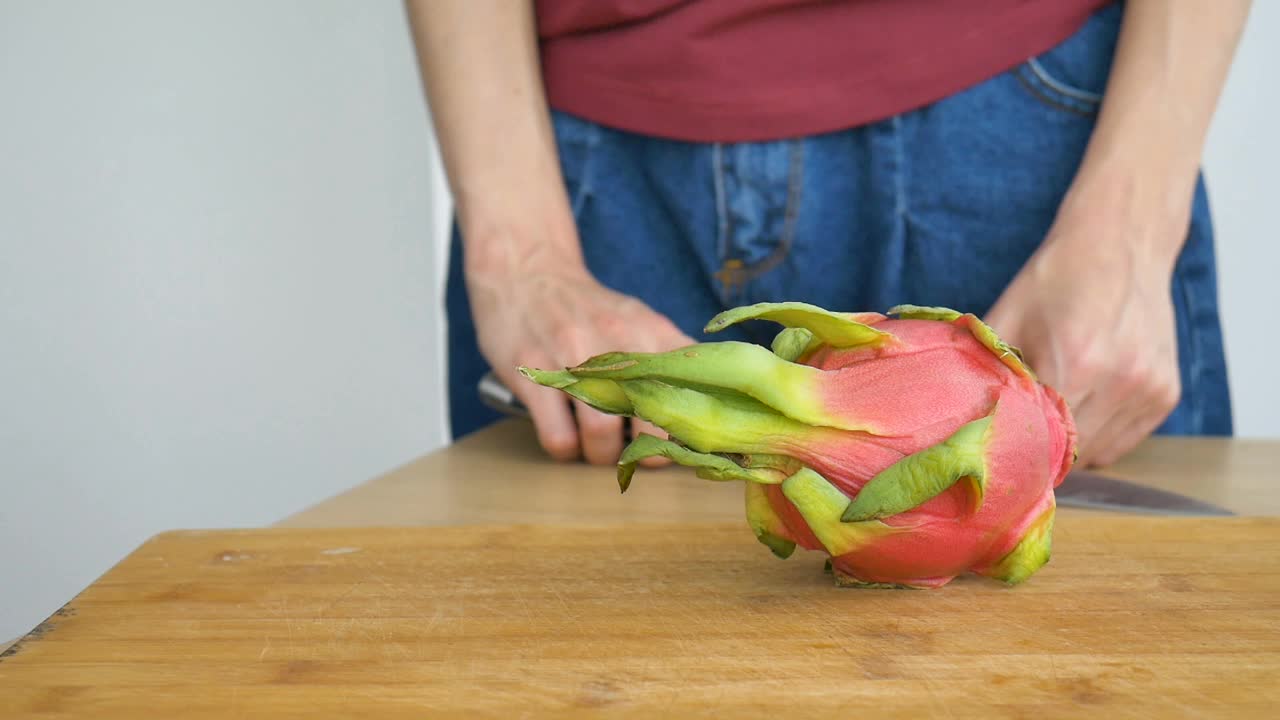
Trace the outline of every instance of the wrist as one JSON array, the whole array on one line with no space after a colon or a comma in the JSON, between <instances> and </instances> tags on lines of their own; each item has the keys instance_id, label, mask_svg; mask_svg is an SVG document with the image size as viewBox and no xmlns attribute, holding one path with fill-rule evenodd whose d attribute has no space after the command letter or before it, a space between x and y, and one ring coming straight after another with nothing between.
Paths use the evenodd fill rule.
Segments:
<instances>
[{"instance_id":1,"label":"wrist","mask_svg":"<svg viewBox=\"0 0 1280 720\"><path fill-rule=\"evenodd\" d=\"M589 276L571 214L566 207L563 212L515 213L518 217L495 214L459 216L459 224L465 246L464 269L468 276L501 282L533 275L549 275L563 277Z\"/></svg>"},{"instance_id":2,"label":"wrist","mask_svg":"<svg viewBox=\"0 0 1280 720\"><path fill-rule=\"evenodd\" d=\"M1056 222L1098 229L1094 232L1061 234L1057 237L1086 242L1112 238L1111 242L1122 243L1136 261L1144 265L1171 271L1185 240L1189 225L1197 171L1176 170L1136 159L1116 157L1105 162L1085 163L1062 202Z\"/></svg>"},{"instance_id":3,"label":"wrist","mask_svg":"<svg viewBox=\"0 0 1280 720\"><path fill-rule=\"evenodd\" d=\"M1106 230L1106 235L1124 243L1136 260L1167 265L1170 270L1185 241L1198 174L1203 141L1198 133L1181 118L1182 113L1172 106L1176 94L1149 92L1116 93L1110 91L1075 178L1059 209L1059 217Z\"/></svg>"}]
</instances>

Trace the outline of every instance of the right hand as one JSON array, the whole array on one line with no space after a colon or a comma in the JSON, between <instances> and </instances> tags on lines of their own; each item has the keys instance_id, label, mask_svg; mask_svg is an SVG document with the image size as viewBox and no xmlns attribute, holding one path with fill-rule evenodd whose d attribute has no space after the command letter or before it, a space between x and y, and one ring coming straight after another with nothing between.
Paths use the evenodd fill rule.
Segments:
<instances>
[{"instance_id":1,"label":"right hand","mask_svg":"<svg viewBox=\"0 0 1280 720\"><path fill-rule=\"evenodd\" d=\"M547 369L571 367L595 355L611 351L661 352L694 343L668 319L637 299L601 286L582 265L570 262L550 269L512 273L488 274L477 271L468 274L468 285L480 349L498 377L529 408L541 446L556 460L567 461L583 457L592 464L616 464L624 444L624 418L604 414L566 396L560 391L535 385L518 375L518 365ZM631 437L641 432L667 437L661 430L637 418L630 420Z\"/></svg>"}]
</instances>

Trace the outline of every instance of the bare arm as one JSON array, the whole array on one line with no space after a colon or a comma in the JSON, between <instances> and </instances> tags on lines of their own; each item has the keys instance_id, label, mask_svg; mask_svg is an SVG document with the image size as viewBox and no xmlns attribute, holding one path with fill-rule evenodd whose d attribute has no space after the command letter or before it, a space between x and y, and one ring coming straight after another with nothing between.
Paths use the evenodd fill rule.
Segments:
<instances>
[{"instance_id":1,"label":"bare arm","mask_svg":"<svg viewBox=\"0 0 1280 720\"><path fill-rule=\"evenodd\" d=\"M1210 124L1251 5L1250 0L1171 2L1167 0L1130 0L1127 4L1112 73L1098 123L1071 195L1114 212L1140 213L1143 220L1166 217L1171 230L1149 238L1136 238L1136 244L1151 243L1140 250L1171 264L1183 244L1193 191Z\"/></svg>"},{"instance_id":2,"label":"bare arm","mask_svg":"<svg viewBox=\"0 0 1280 720\"><path fill-rule=\"evenodd\" d=\"M469 261L481 266L503 265L518 257L536 256L541 260L580 268L582 261L562 183L539 67L532 2L506 0L409 0L407 7L428 100L462 230L466 238ZM525 232L531 220L547 226L548 232L535 243Z\"/></svg>"},{"instance_id":3,"label":"bare arm","mask_svg":"<svg viewBox=\"0 0 1280 720\"><path fill-rule=\"evenodd\" d=\"M1046 381L1060 389L1076 413L1081 435L1081 462L1104 465L1117 459L1156 429L1180 397L1176 333L1170 287L1174 264L1186 238L1195 183L1208 129L1249 10L1249 0L1196 1L1129 0L1104 101L1086 155L1047 239L990 312L989 321L1025 351Z\"/></svg>"},{"instance_id":4,"label":"bare arm","mask_svg":"<svg viewBox=\"0 0 1280 720\"><path fill-rule=\"evenodd\" d=\"M497 375L530 407L542 446L555 457L566 460L583 455L594 463L615 463L624 440L623 421L577 404L572 412L559 393L520 379L514 369L521 364L544 368L574 365L594 354L611 350L661 351L691 342L669 321L639 301L602 287L587 270L560 171L555 141L540 74L535 21L532 0L407 0L406 4L427 95L465 244L465 273L481 350ZM635 427L659 435L657 428L639 422Z\"/></svg>"}]
</instances>

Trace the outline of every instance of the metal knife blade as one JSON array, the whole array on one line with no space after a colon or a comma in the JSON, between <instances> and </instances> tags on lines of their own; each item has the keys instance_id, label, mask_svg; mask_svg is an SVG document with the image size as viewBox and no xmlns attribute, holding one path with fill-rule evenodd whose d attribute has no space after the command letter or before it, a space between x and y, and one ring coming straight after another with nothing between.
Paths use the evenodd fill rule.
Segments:
<instances>
[{"instance_id":1,"label":"metal knife blade","mask_svg":"<svg viewBox=\"0 0 1280 720\"><path fill-rule=\"evenodd\" d=\"M1210 503L1165 490L1158 489L1080 469L1072 469L1054 493L1058 505L1109 511L1171 515L1200 516L1231 516L1237 513Z\"/></svg>"},{"instance_id":2,"label":"metal knife blade","mask_svg":"<svg viewBox=\"0 0 1280 720\"><path fill-rule=\"evenodd\" d=\"M527 409L519 400L512 391L503 384L493 373L489 372L484 375L477 386L478 393L483 404L494 410L509 416L528 419L530 415Z\"/></svg>"}]
</instances>

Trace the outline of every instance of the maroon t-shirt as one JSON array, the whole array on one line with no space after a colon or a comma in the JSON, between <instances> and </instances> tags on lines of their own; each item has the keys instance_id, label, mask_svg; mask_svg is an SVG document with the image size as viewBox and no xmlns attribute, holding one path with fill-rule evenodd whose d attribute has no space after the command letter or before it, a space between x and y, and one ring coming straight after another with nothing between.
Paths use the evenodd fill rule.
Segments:
<instances>
[{"instance_id":1,"label":"maroon t-shirt","mask_svg":"<svg viewBox=\"0 0 1280 720\"><path fill-rule=\"evenodd\" d=\"M545 84L551 106L615 128L689 141L743 141L773 139L850 128L917 108L994 76L1065 40L1108 0L536 0Z\"/></svg>"}]
</instances>

